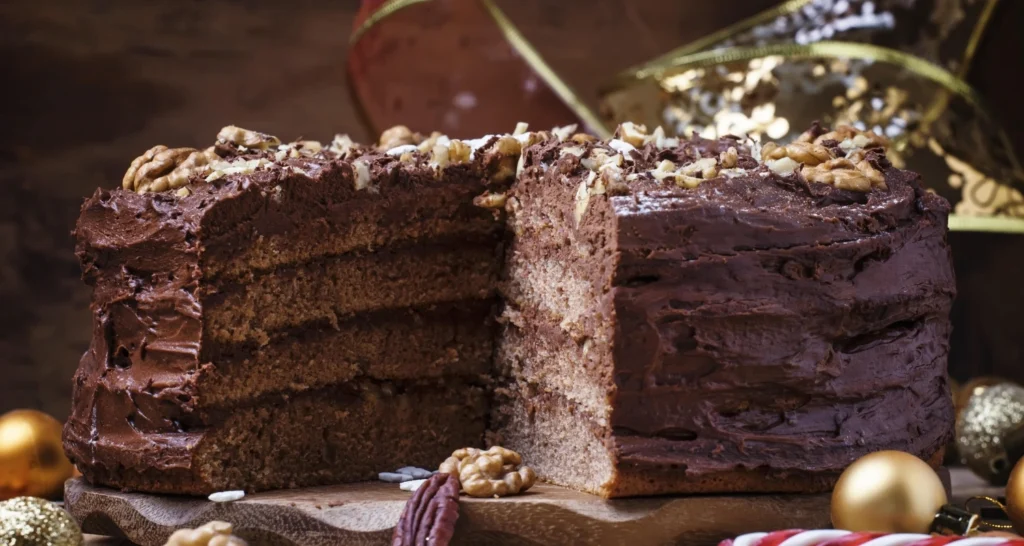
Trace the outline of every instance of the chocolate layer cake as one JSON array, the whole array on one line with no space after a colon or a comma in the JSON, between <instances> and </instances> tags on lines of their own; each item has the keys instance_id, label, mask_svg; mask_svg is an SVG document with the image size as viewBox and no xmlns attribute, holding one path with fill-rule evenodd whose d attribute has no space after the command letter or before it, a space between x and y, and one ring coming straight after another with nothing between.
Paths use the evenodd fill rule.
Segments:
<instances>
[{"instance_id":1,"label":"chocolate layer cake","mask_svg":"<svg viewBox=\"0 0 1024 546\"><path fill-rule=\"evenodd\" d=\"M611 142L546 142L524 151L524 169L508 195L509 227L513 235L505 269L503 328L495 365L510 381L496 392L494 440L520 452L544 479L609 497L687 492L828 490L844 467L861 455L881 449L901 449L937 463L950 434L952 411L945 370L954 280L946 238L947 202L922 188L917 175L891 167L879 138L849 130L827 134L817 127L792 145L754 151L738 139L678 141L626 124Z\"/></svg>"},{"instance_id":2,"label":"chocolate layer cake","mask_svg":"<svg viewBox=\"0 0 1024 546\"><path fill-rule=\"evenodd\" d=\"M891 166L880 137L847 129L829 133L815 127L799 141L783 147L735 139L679 141L626 123L611 141L597 141L566 128L461 141L434 134L426 138L397 127L370 148L339 137L327 147L311 140L284 144L269 136L229 126L208 150L154 148L132 163L120 190L100 190L84 204L76 235L85 278L94 289L95 336L76 376L73 414L65 429L66 449L88 480L127 489L198 494L233 488L252 490L363 480L404 465L435 467L456 448L495 442L516 450L546 480L610 497L683 492L824 490L859 455L881 449L903 449L935 462L952 431L952 409L944 374L954 284L946 238L947 202L923 190L917 176Z\"/></svg>"},{"instance_id":3,"label":"chocolate layer cake","mask_svg":"<svg viewBox=\"0 0 1024 546\"><path fill-rule=\"evenodd\" d=\"M228 126L209 150L155 148L134 162L119 190L98 190L84 205L76 232L85 281L93 287L94 337L75 377L73 413L65 429L67 451L89 480L130 489L194 494L237 488L252 490L362 480L404 465L435 466L456 448L482 443L487 409L485 386L491 365L503 223L486 198L508 187L519 155L519 141L509 137L462 142L435 135L427 140L392 130L384 151L358 146L340 136L328 147L312 141L283 144L273 137Z\"/></svg>"}]
</instances>

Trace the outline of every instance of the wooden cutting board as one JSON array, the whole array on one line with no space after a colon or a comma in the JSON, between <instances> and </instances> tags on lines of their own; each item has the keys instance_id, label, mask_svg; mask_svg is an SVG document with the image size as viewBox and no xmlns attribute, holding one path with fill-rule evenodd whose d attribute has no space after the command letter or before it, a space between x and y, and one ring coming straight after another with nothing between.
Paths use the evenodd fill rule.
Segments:
<instances>
[{"instance_id":1,"label":"wooden cutting board","mask_svg":"<svg viewBox=\"0 0 1024 546\"><path fill-rule=\"evenodd\" d=\"M829 495L723 495L641 498L606 501L598 497L541 483L524 495L499 499L463 498L453 544L523 545L622 544L630 546L680 544L691 546L716 545L720 540L753 531L786 528L820 528L829 526ZM79 478L66 482L65 505L87 533L124 537L142 546L161 546L174 529L197 526L214 519L233 522L237 533L254 546L285 545L336 546L389 544L393 529L410 494L400 490L397 484L370 483L258 493L230 503L214 503L203 499L122 492L91 486Z\"/></svg>"}]
</instances>

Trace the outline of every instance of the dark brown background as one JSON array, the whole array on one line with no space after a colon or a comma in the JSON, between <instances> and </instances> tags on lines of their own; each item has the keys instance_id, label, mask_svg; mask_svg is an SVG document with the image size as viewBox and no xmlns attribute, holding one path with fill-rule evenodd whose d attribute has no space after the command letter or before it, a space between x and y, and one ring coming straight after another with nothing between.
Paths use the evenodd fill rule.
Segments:
<instances>
[{"instance_id":1,"label":"dark brown background","mask_svg":"<svg viewBox=\"0 0 1024 546\"><path fill-rule=\"evenodd\" d=\"M83 197L99 186L116 187L129 161L152 144L203 146L211 142L219 127L231 123L291 138L303 136L322 139L341 131L366 140L347 89L344 66L348 36L357 7L356 0L313 1L250 0L190 2L179 0L36 0L0 2L0 219L0 412L17 407L35 407L62 418L67 412L71 374L90 337L87 290L81 284L69 234ZM613 73L776 3L772 0L733 2L631 0L506 0L500 4L553 65L582 91L591 93ZM958 329L957 360L961 376L969 364L977 370L1019 368L1024 326L1009 327L1019 315L1020 298L1000 297L997 290L1016 290L1021 264L1019 238L958 235L966 262L958 265L962 293L958 320L972 326ZM1019 88L1006 82L1022 67L1022 43L1013 24L1024 19L1024 2L1004 1L971 78L1003 116L1018 142L1024 142L1024 109L1015 105Z\"/></svg>"}]
</instances>

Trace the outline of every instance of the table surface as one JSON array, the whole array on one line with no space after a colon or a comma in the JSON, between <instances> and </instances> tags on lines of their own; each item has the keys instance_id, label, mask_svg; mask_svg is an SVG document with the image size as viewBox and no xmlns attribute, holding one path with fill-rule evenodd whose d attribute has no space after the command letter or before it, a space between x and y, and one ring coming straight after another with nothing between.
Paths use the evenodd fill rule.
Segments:
<instances>
[{"instance_id":1,"label":"table surface","mask_svg":"<svg viewBox=\"0 0 1024 546\"><path fill-rule=\"evenodd\" d=\"M952 499L953 503L961 504L968 498L972 496L981 495L996 497L1002 497L1004 492L1003 488L991 486L965 468L950 468L950 476L953 494ZM131 542L124 539L94 535L86 535L85 546L134 546Z\"/></svg>"}]
</instances>

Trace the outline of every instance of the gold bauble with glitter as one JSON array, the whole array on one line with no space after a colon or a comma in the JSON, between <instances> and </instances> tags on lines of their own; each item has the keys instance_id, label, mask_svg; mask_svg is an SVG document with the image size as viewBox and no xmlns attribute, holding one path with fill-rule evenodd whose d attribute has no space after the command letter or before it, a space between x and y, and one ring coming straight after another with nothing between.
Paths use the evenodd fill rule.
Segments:
<instances>
[{"instance_id":1,"label":"gold bauble with glitter","mask_svg":"<svg viewBox=\"0 0 1024 546\"><path fill-rule=\"evenodd\" d=\"M19 497L0 502L0 544L7 546L81 546L84 542L83 536L76 522L67 512L49 501L33 497Z\"/></svg>"},{"instance_id":2,"label":"gold bauble with glitter","mask_svg":"<svg viewBox=\"0 0 1024 546\"><path fill-rule=\"evenodd\" d=\"M953 391L955 408L957 417L962 412L971 396L982 393L986 388L1003 383L1009 382L1006 379L994 376L982 376L970 380Z\"/></svg>"},{"instance_id":3,"label":"gold bauble with glitter","mask_svg":"<svg viewBox=\"0 0 1024 546\"><path fill-rule=\"evenodd\" d=\"M1000 485L1006 483L1014 464L1024 452L1024 388L1009 381L975 390L957 417L956 428L957 449L965 464L976 474L994 484Z\"/></svg>"},{"instance_id":4,"label":"gold bauble with glitter","mask_svg":"<svg viewBox=\"0 0 1024 546\"><path fill-rule=\"evenodd\" d=\"M72 476L74 470L72 465L64 454L61 441L61 424L47 414L32 410L15 410L0 416L0 500L17 496L58 497L65 481Z\"/></svg>"},{"instance_id":5,"label":"gold bauble with glitter","mask_svg":"<svg viewBox=\"0 0 1024 546\"><path fill-rule=\"evenodd\" d=\"M880 451L862 457L849 466L840 477L833 491L831 502L831 514L833 526L838 529L855 531L898 533L927 533L938 511L947 501L946 493L940 478L926 462L908 453L897 451Z\"/></svg>"}]
</instances>

